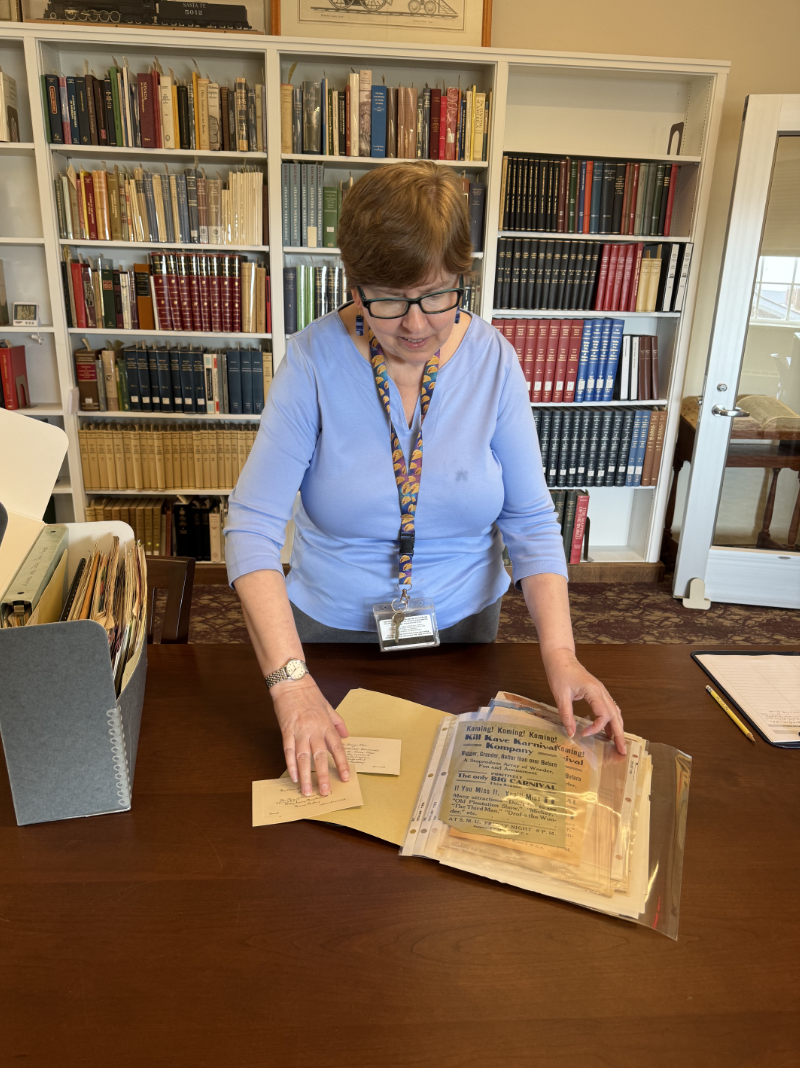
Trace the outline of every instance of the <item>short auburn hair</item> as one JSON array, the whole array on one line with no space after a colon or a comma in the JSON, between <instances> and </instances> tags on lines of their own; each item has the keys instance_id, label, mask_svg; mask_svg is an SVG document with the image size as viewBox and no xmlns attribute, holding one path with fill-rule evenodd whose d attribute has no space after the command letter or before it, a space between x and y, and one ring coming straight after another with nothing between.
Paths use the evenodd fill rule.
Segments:
<instances>
[{"instance_id":1,"label":"short auburn hair","mask_svg":"<svg viewBox=\"0 0 800 1068\"><path fill-rule=\"evenodd\" d=\"M348 287L368 285L401 289L419 285L442 271L457 276L472 271L472 250L467 202L459 182L449 168L441 167L430 161L420 160L376 167L359 180L348 192L343 203L339 224L338 239Z\"/></svg>"}]
</instances>

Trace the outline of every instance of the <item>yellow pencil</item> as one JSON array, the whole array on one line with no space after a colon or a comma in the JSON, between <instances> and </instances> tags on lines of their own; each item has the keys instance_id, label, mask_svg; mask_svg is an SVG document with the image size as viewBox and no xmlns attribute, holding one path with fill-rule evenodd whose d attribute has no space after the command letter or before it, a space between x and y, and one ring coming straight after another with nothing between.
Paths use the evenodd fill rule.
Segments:
<instances>
[{"instance_id":1,"label":"yellow pencil","mask_svg":"<svg viewBox=\"0 0 800 1068\"><path fill-rule=\"evenodd\" d=\"M755 739L754 735L711 687L707 684L706 690L744 734L755 744Z\"/></svg>"}]
</instances>

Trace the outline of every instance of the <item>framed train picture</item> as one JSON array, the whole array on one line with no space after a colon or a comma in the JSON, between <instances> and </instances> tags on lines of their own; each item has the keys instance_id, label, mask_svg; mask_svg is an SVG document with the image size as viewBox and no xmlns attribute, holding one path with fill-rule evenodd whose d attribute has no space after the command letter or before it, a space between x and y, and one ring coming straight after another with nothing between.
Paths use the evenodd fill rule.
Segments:
<instances>
[{"instance_id":1,"label":"framed train picture","mask_svg":"<svg viewBox=\"0 0 800 1068\"><path fill-rule=\"evenodd\" d=\"M469 46L490 45L492 0L272 0L272 33L294 36L368 40Z\"/></svg>"}]
</instances>

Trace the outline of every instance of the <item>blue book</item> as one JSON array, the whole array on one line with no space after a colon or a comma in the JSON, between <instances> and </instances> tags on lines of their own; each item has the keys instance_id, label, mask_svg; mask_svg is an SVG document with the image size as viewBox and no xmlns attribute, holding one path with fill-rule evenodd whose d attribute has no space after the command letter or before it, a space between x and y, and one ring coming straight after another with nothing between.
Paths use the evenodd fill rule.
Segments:
<instances>
[{"instance_id":1,"label":"blue book","mask_svg":"<svg viewBox=\"0 0 800 1068\"><path fill-rule=\"evenodd\" d=\"M172 384L170 370L170 362L169 351L165 348L159 348L155 351L157 370L158 387L160 398L160 411L173 412L172 395Z\"/></svg>"},{"instance_id":2,"label":"blue book","mask_svg":"<svg viewBox=\"0 0 800 1068\"><path fill-rule=\"evenodd\" d=\"M81 141L80 136L80 129L78 117L76 78L73 76L66 76L66 86L69 117L71 136L73 145L80 145Z\"/></svg>"},{"instance_id":3,"label":"blue book","mask_svg":"<svg viewBox=\"0 0 800 1068\"><path fill-rule=\"evenodd\" d=\"M177 412L183 412L184 410L181 376L180 358L181 354L179 348L169 349L169 359L171 386L171 397L173 410Z\"/></svg>"},{"instance_id":4,"label":"blue book","mask_svg":"<svg viewBox=\"0 0 800 1068\"><path fill-rule=\"evenodd\" d=\"M604 386L602 396L598 398L604 401L609 401L613 399L614 385L619 358L622 346L622 340L624 329L624 319L611 319L610 341L608 355L604 371Z\"/></svg>"},{"instance_id":5,"label":"blue book","mask_svg":"<svg viewBox=\"0 0 800 1068\"><path fill-rule=\"evenodd\" d=\"M196 412L200 414L206 414L206 400L204 359L202 351L198 350L192 350L190 354L192 359L192 375L194 390L194 407Z\"/></svg>"},{"instance_id":6,"label":"blue book","mask_svg":"<svg viewBox=\"0 0 800 1068\"><path fill-rule=\"evenodd\" d=\"M386 158L386 131L388 91L385 85L373 85L371 101L371 158Z\"/></svg>"},{"instance_id":7,"label":"blue book","mask_svg":"<svg viewBox=\"0 0 800 1068\"><path fill-rule=\"evenodd\" d=\"M639 486L641 483L644 456L646 451L646 447L650 421L652 414L650 410L643 410L639 413L641 416L641 420L633 476L633 486Z\"/></svg>"},{"instance_id":8,"label":"blue book","mask_svg":"<svg viewBox=\"0 0 800 1068\"><path fill-rule=\"evenodd\" d=\"M641 410L637 410L635 415L628 456L625 480L625 486L635 486L635 477L636 461L638 454L641 428L643 416L648 412Z\"/></svg>"},{"instance_id":9,"label":"blue book","mask_svg":"<svg viewBox=\"0 0 800 1068\"><path fill-rule=\"evenodd\" d=\"M157 353L156 349L148 349L147 354L149 378L149 394L153 412L161 411L161 398L159 386L158 372Z\"/></svg>"},{"instance_id":10,"label":"blue book","mask_svg":"<svg viewBox=\"0 0 800 1068\"><path fill-rule=\"evenodd\" d=\"M583 233L585 195L586 175L586 161L581 161L579 171L578 196L576 228L577 233Z\"/></svg>"},{"instance_id":11,"label":"blue book","mask_svg":"<svg viewBox=\"0 0 800 1068\"><path fill-rule=\"evenodd\" d=\"M183 412L192 413L195 411L194 381L193 372L193 353L188 349L180 349L180 373L182 404Z\"/></svg>"},{"instance_id":12,"label":"blue book","mask_svg":"<svg viewBox=\"0 0 800 1068\"><path fill-rule=\"evenodd\" d=\"M594 161L593 170L590 209L590 225L589 232L597 235L600 231L600 205L603 176L603 161Z\"/></svg>"},{"instance_id":13,"label":"blue book","mask_svg":"<svg viewBox=\"0 0 800 1068\"><path fill-rule=\"evenodd\" d=\"M612 322L610 318L601 321L601 335L597 366L594 379L593 395L586 399L596 402L603 400L606 369L608 360Z\"/></svg>"},{"instance_id":14,"label":"blue book","mask_svg":"<svg viewBox=\"0 0 800 1068\"><path fill-rule=\"evenodd\" d=\"M230 414L242 414L241 356L240 350L228 350L227 357L228 410Z\"/></svg>"},{"instance_id":15,"label":"blue book","mask_svg":"<svg viewBox=\"0 0 800 1068\"><path fill-rule=\"evenodd\" d=\"M263 353L259 350L252 350L251 355L252 380L253 402L253 415L259 415L263 412L264 400L263 359Z\"/></svg>"},{"instance_id":16,"label":"blue book","mask_svg":"<svg viewBox=\"0 0 800 1068\"><path fill-rule=\"evenodd\" d=\"M149 372L149 359L147 350L143 348L136 349L137 357L137 368L139 384L139 395L141 410L144 412L152 412L154 409L151 398L151 394ZM161 407L157 404L155 410Z\"/></svg>"},{"instance_id":17,"label":"blue book","mask_svg":"<svg viewBox=\"0 0 800 1068\"><path fill-rule=\"evenodd\" d=\"M588 403L595 399L595 386L598 370L603 323L603 319L593 319L591 323L591 338L590 342L584 401Z\"/></svg>"},{"instance_id":18,"label":"blue book","mask_svg":"<svg viewBox=\"0 0 800 1068\"><path fill-rule=\"evenodd\" d=\"M585 400L587 387L593 320L585 320L584 323L579 358L579 362L577 374L575 397L575 403L581 403Z\"/></svg>"},{"instance_id":19,"label":"blue book","mask_svg":"<svg viewBox=\"0 0 800 1068\"><path fill-rule=\"evenodd\" d=\"M241 410L242 414L249 415L253 414L252 358L252 354L251 350L240 350L239 353L241 401Z\"/></svg>"}]
</instances>

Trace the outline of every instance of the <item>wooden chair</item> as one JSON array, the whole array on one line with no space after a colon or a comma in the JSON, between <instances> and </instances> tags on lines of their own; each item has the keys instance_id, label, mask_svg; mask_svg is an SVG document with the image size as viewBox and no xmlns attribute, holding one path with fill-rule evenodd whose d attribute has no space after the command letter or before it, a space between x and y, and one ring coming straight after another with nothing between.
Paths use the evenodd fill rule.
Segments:
<instances>
[{"instance_id":1,"label":"wooden chair","mask_svg":"<svg viewBox=\"0 0 800 1068\"><path fill-rule=\"evenodd\" d=\"M167 596L161 638L161 644L187 644L188 640L195 566L195 559L191 557L151 557L147 557L147 641L152 644L153 638L155 596L156 589L167 589Z\"/></svg>"}]
</instances>

